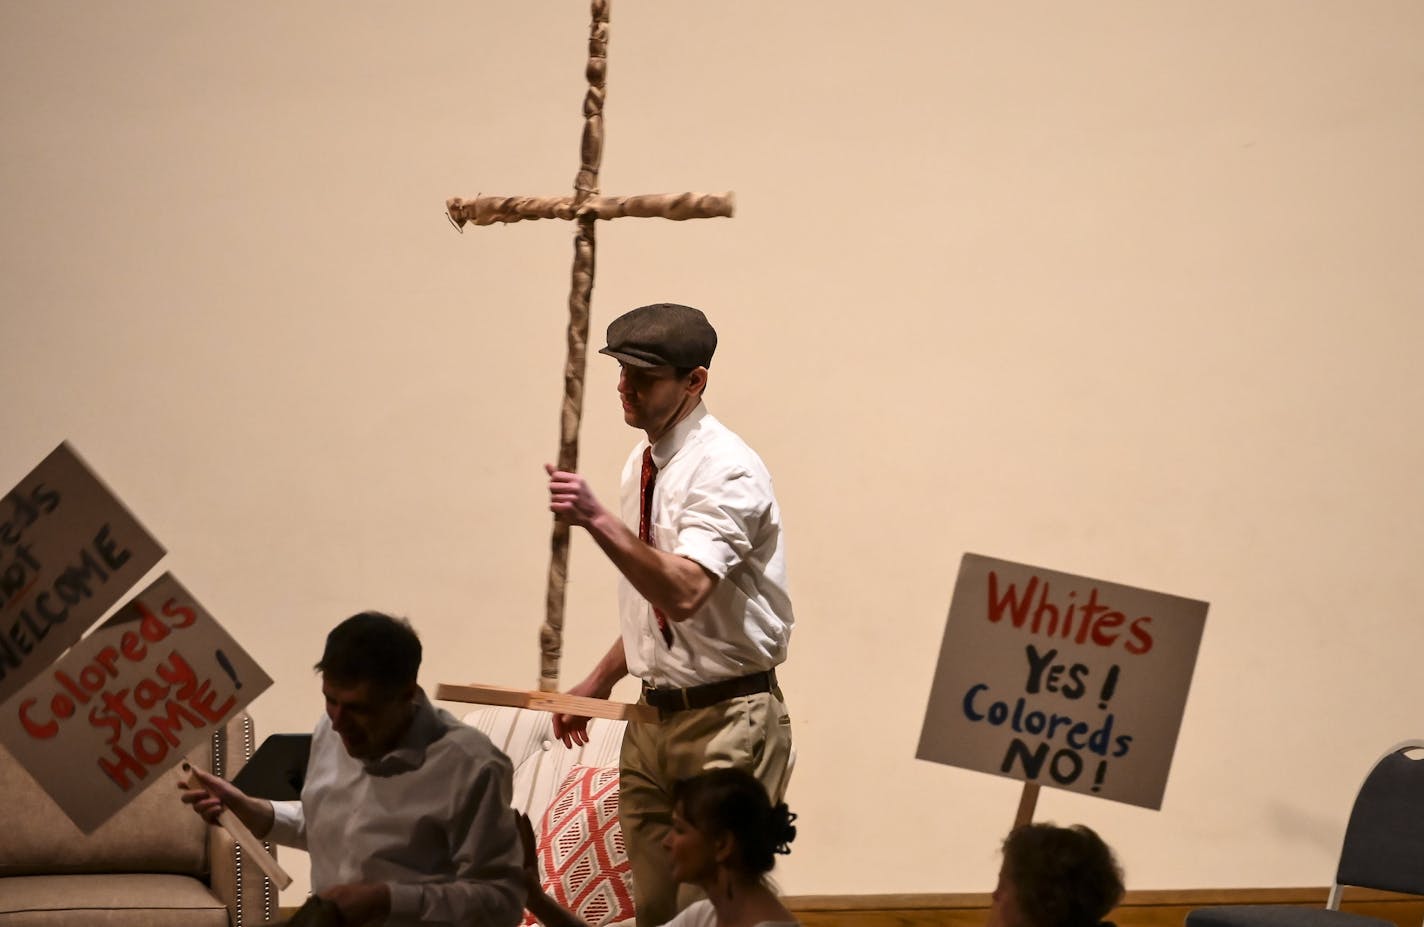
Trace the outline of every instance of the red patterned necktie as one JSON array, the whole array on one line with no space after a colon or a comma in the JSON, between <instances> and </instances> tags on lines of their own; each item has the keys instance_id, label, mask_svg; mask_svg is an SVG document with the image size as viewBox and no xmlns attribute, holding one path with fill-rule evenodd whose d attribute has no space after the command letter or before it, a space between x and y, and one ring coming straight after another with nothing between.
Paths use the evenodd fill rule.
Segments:
<instances>
[{"instance_id":1,"label":"red patterned necktie","mask_svg":"<svg viewBox=\"0 0 1424 927\"><path fill-rule=\"evenodd\" d=\"M657 468L653 461L650 445L643 453L640 483L640 512L638 538L649 546L653 546L652 529L652 510L653 492L656 479ZM665 614L655 606L653 610L657 621L659 630L667 646L671 648L673 641L672 633Z\"/></svg>"}]
</instances>

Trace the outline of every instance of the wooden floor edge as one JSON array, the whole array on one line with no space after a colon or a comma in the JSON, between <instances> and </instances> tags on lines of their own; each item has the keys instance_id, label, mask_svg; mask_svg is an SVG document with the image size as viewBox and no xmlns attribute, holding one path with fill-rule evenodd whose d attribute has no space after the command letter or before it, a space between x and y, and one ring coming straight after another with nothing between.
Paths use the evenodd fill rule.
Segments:
<instances>
[{"instance_id":1,"label":"wooden floor edge","mask_svg":"<svg viewBox=\"0 0 1424 927\"><path fill-rule=\"evenodd\" d=\"M784 895L784 904L809 927L984 927L991 899L986 893L913 893L842 895ZM1242 904L1323 906L1328 890L1325 886L1284 888L1130 890L1110 918L1123 927L1181 927L1185 914L1193 908L1231 904ZM1363 889L1345 889L1343 908L1366 908L1365 913L1394 922L1399 927L1416 927L1424 913L1424 897ZM282 908L283 915L290 918L296 908Z\"/></svg>"},{"instance_id":2,"label":"wooden floor edge","mask_svg":"<svg viewBox=\"0 0 1424 927\"><path fill-rule=\"evenodd\" d=\"M1168 889L1127 891L1119 908L1199 906L1234 904L1278 904L1323 905L1328 895L1329 887L1295 887L1289 888ZM977 893L902 893L847 895L787 895L782 900L794 912L988 909L991 899L990 892ZM1344 892L1345 903L1419 902L1418 896L1366 889L1348 888Z\"/></svg>"}]
</instances>

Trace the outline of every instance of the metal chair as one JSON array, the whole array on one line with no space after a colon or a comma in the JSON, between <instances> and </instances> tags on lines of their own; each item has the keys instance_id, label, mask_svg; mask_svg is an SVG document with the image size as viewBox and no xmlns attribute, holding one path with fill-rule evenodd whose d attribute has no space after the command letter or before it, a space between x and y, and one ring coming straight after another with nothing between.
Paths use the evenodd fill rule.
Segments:
<instances>
[{"instance_id":1,"label":"metal chair","mask_svg":"<svg viewBox=\"0 0 1424 927\"><path fill-rule=\"evenodd\" d=\"M1202 908L1187 914L1186 927L1396 927L1390 920L1339 911L1342 887L1349 886L1424 895L1424 740L1409 740L1394 746L1376 762L1359 789L1349 818L1335 878L1325 908L1260 905L1245 905Z\"/></svg>"}]
</instances>

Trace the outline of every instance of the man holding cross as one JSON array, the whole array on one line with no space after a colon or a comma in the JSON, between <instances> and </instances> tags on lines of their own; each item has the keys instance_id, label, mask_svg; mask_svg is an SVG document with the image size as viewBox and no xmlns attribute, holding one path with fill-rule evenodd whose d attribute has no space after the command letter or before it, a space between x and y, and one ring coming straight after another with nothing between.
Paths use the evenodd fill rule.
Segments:
<instances>
[{"instance_id":1,"label":"man holding cross","mask_svg":"<svg viewBox=\"0 0 1424 927\"><path fill-rule=\"evenodd\" d=\"M642 680L642 701L660 711L661 724L629 724L621 752L620 817L632 866L638 925L662 925L693 898L679 895L662 843L670 827L672 786L676 781L713 767L739 767L756 775L775 803L781 799L794 762L789 717L774 671L784 659L794 619L786 583L784 538L770 476L759 456L708 412L703 400L717 337L702 311L663 302L634 309L610 323L604 353L620 361L619 392L626 424L645 432L622 471L621 518L602 506L579 474L548 467L551 510L562 519L586 529L624 577L619 592L621 637L571 694L608 699L616 682L630 673ZM587 741L587 718L556 714L553 730L567 746Z\"/></svg>"},{"instance_id":2,"label":"man holding cross","mask_svg":"<svg viewBox=\"0 0 1424 927\"><path fill-rule=\"evenodd\" d=\"M182 796L205 819L214 823L226 807L256 835L310 852L312 889L323 905L335 908L344 925L482 925L512 927L521 921L523 907L522 854L512 802L511 761L481 733L431 704L416 682L422 647L409 622L367 611L347 619L330 632L319 664L327 712L315 729L300 801L272 801L251 797L225 781L195 769L196 780Z\"/></svg>"}]
</instances>

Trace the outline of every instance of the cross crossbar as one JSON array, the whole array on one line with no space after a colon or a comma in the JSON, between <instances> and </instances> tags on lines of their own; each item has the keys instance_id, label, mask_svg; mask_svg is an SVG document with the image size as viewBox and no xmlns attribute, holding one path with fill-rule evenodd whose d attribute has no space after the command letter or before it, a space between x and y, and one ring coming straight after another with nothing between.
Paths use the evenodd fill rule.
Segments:
<instances>
[{"instance_id":1,"label":"cross crossbar","mask_svg":"<svg viewBox=\"0 0 1424 927\"><path fill-rule=\"evenodd\" d=\"M590 196L580 204L574 196L480 196L472 200L453 198L447 200L447 214L459 230L467 223L478 226L541 219L579 220L588 217L598 220L610 220L623 217L662 218L678 221L701 218L732 217L734 209L734 194L728 192L719 194L681 193L635 195L618 197Z\"/></svg>"}]
</instances>

